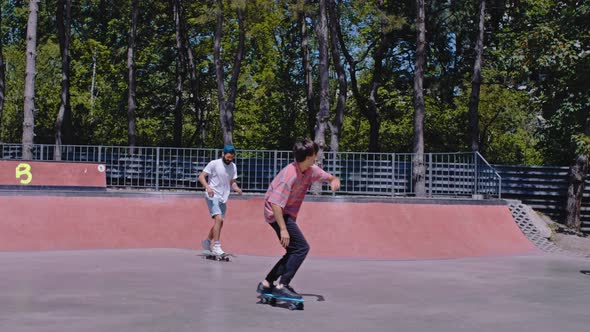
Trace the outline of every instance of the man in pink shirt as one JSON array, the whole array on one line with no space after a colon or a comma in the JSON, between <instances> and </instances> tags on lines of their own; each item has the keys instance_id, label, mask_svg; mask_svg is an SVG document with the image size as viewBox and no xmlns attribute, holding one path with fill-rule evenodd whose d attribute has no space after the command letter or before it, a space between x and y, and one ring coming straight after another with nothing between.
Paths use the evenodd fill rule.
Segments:
<instances>
[{"instance_id":1,"label":"man in pink shirt","mask_svg":"<svg viewBox=\"0 0 590 332\"><path fill-rule=\"evenodd\" d=\"M265 196L264 216L266 220L276 233L282 246L286 249L286 253L275 265L264 280L260 282L257 289L259 293L272 293L276 296L301 299L301 295L295 292L293 288L289 286L290 282L308 254L310 248L304 236L297 225L296 218L305 196L313 182L320 182L329 183L332 191L340 189L340 179L324 171L315 164L318 147L316 143L309 139L295 143L293 150L295 161L283 168L270 184ZM273 282L280 277L279 283L275 287Z\"/></svg>"}]
</instances>

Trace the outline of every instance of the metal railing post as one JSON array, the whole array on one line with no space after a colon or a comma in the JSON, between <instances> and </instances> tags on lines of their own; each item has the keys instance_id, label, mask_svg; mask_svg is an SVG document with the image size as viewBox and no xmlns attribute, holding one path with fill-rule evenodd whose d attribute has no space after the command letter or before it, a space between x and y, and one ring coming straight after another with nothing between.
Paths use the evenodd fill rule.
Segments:
<instances>
[{"instance_id":1,"label":"metal railing post","mask_svg":"<svg viewBox=\"0 0 590 332\"><path fill-rule=\"evenodd\" d=\"M395 153L392 153L392 168L391 177L392 175L391 182L391 196L394 197L395 195L395 182L396 178L395 161Z\"/></svg>"},{"instance_id":2,"label":"metal railing post","mask_svg":"<svg viewBox=\"0 0 590 332\"><path fill-rule=\"evenodd\" d=\"M433 172L432 163L432 153L428 153L428 159L429 157L428 165L428 169L426 173L426 174L428 177L428 185L429 189L428 190L428 196L431 197L432 197L433 188L432 187L432 181L433 175L432 170Z\"/></svg>"},{"instance_id":3,"label":"metal railing post","mask_svg":"<svg viewBox=\"0 0 590 332\"><path fill-rule=\"evenodd\" d=\"M275 178L274 177L277 173L277 165L278 151L276 150L274 150L274 156L273 169L273 173L271 178Z\"/></svg>"},{"instance_id":4,"label":"metal railing post","mask_svg":"<svg viewBox=\"0 0 590 332\"><path fill-rule=\"evenodd\" d=\"M474 159L474 194L477 195L478 193L478 180L479 175L478 168L478 157L477 152L475 152L473 153Z\"/></svg>"},{"instance_id":5,"label":"metal railing post","mask_svg":"<svg viewBox=\"0 0 590 332\"><path fill-rule=\"evenodd\" d=\"M409 194L416 194L415 190L414 189L414 159L416 159L416 154L414 153L410 153L410 172L408 182L410 185L410 190Z\"/></svg>"},{"instance_id":6,"label":"metal railing post","mask_svg":"<svg viewBox=\"0 0 590 332\"><path fill-rule=\"evenodd\" d=\"M335 177L337 175L336 172L336 153L335 151L331 151L332 153L332 173ZM332 196L335 196L336 194L333 190L332 192Z\"/></svg>"},{"instance_id":7,"label":"metal railing post","mask_svg":"<svg viewBox=\"0 0 590 332\"><path fill-rule=\"evenodd\" d=\"M156 149L156 165L155 169L156 177L156 191L159 191L159 173L160 155L160 149L158 146Z\"/></svg>"}]
</instances>

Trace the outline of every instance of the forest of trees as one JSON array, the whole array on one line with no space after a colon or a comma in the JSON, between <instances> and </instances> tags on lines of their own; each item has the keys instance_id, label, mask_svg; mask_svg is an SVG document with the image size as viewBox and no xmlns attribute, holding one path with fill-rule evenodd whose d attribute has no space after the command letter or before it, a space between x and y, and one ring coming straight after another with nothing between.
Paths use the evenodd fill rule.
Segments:
<instances>
[{"instance_id":1,"label":"forest of trees","mask_svg":"<svg viewBox=\"0 0 590 332\"><path fill-rule=\"evenodd\" d=\"M79 0L1 0L0 13L0 142L24 143L200 147L217 147L228 141L243 149L289 149L297 137L312 137L326 150L388 152L434 152L479 151L489 162L534 165L570 165L590 150L590 56L590 2L565 0L403 0L399 1L273 0L163 0Z\"/></svg>"}]
</instances>

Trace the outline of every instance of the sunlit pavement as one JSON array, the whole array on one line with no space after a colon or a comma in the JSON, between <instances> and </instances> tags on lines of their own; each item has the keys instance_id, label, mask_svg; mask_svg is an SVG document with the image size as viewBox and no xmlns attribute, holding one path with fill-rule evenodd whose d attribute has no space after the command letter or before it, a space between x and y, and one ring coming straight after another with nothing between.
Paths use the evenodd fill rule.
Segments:
<instances>
[{"instance_id":1,"label":"sunlit pavement","mask_svg":"<svg viewBox=\"0 0 590 332\"><path fill-rule=\"evenodd\" d=\"M257 304L256 286L276 261L277 257L238 256L231 262L219 262L202 259L196 251L169 249L142 249L136 250L50 251L44 252L0 252L0 331L12 332L33 331L116 331L135 332L158 331L395 331L545 331L550 332L587 331L590 321L590 260L556 255L541 255L440 260L391 261L311 258L305 261L291 285L305 297L305 311L291 311L283 307Z\"/></svg>"}]
</instances>

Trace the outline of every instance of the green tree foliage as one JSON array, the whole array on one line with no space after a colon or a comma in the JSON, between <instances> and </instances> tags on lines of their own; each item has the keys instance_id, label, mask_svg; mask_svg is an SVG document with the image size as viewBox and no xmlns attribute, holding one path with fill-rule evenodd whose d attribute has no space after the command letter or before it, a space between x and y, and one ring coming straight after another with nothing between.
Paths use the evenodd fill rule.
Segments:
<instances>
[{"instance_id":1,"label":"green tree foliage","mask_svg":"<svg viewBox=\"0 0 590 332\"><path fill-rule=\"evenodd\" d=\"M513 71L514 81L521 85L521 88L529 93L531 101L538 110L544 121L537 129L539 136L539 146L547 163L565 165L572 163L576 152L576 134L589 133L590 83L590 16L590 3L582 1L540 0L526 2L510 13L513 21L502 40L500 52L509 69Z\"/></svg>"},{"instance_id":2,"label":"green tree foliage","mask_svg":"<svg viewBox=\"0 0 590 332\"><path fill-rule=\"evenodd\" d=\"M570 0L487 0L483 77L480 106L481 153L492 163L569 165L589 129L589 3ZM353 98L350 66L341 50L340 55L346 71L349 91L340 141L339 151L369 151L371 127L359 101L368 100L375 83L375 106L378 116L378 149L383 152L412 152L412 83L416 40L415 1L363 1L341 0L335 2L344 45L355 61L355 78L361 98ZM240 148L263 149L289 149L296 138L308 136L315 123L308 110L301 46L301 12L317 13L317 2L300 0L251 0L246 13L246 47L239 80L235 113L234 143ZM127 145L127 82L126 53L131 2L108 0L73 1L70 86L74 142L81 144ZM452 1L426 1L427 59L424 76L425 126L425 152L468 151L468 99L477 25L476 1L456 0ZM137 145L173 146L175 93L178 62L172 1L142 0L137 36ZM182 145L188 147L219 147L222 142L213 59L213 40L215 24L215 0L182 1L186 26L186 42L192 58L184 83ZM0 141L20 142L22 136L26 25L29 6L26 1L2 0L2 48L6 70L6 96L0 130ZM56 34L55 0L40 2L36 90L35 143L54 144L53 127L59 106L61 62ZM222 48L223 62L231 66L238 35L235 11L228 7L225 14ZM310 57L315 90L318 91L318 46L312 19L308 19ZM376 48L384 35L388 39L377 77L374 81ZM330 66L331 115L336 104L337 78L331 61Z\"/></svg>"}]
</instances>

